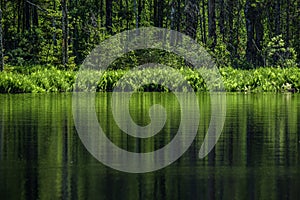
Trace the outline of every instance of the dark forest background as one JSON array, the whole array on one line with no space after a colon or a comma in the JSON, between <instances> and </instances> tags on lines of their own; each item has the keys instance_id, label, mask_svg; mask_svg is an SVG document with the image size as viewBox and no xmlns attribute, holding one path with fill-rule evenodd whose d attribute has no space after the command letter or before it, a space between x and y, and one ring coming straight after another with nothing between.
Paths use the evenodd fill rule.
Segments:
<instances>
[{"instance_id":1,"label":"dark forest background","mask_svg":"<svg viewBox=\"0 0 300 200\"><path fill-rule=\"evenodd\" d=\"M237 68L247 69L262 66L270 66L283 67L296 66L300 59L300 0L294 0L29 0L1 0L0 33L0 60L3 69L3 63L11 65L52 65L67 68L79 65L96 45L110 36L123 31L139 27L152 26L172 29L186 34L196 40L208 50L216 59L219 66L231 66Z\"/></svg>"}]
</instances>

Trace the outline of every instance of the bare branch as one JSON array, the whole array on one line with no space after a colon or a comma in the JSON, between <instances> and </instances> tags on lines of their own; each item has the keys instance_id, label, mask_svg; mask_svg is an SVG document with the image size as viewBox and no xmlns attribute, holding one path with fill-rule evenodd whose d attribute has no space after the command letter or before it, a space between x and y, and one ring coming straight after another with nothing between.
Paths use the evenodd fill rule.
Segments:
<instances>
[{"instance_id":1,"label":"bare branch","mask_svg":"<svg viewBox=\"0 0 300 200\"><path fill-rule=\"evenodd\" d=\"M44 12L48 14L48 11L46 9L42 8L39 6L27 0L26 3L27 3L31 5Z\"/></svg>"}]
</instances>

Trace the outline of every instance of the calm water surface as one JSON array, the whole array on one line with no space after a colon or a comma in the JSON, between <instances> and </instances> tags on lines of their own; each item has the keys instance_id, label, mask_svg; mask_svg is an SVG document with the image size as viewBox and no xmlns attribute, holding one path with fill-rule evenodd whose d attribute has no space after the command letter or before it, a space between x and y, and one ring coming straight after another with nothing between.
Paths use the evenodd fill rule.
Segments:
<instances>
[{"instance_id":1,"label":"calm water surface","mask_svg":"<svg viewBox=\"0 0 300 200\"><path fill-rule=\"evenodd\" d=\"M130 174L117 171L103 165L90 155L81 142L78 136L74 125L72 113L72 94L22 94L18 95L0 95L0 199L173 199L300 199L300 94L227 94L227 113L225 125L221 136L213 151L204 159L199 159L197 155L210 121L210 99L208 94L198 94L201 116L197 138L185 154L178 160L164 169L154 172L142 174ZM149 93L139 93L134 95L130 102L130 113L134 121L140 125L147 125L150 121L148 110L151 105L158 103L165 107L168 117L165 127L160 133L150 139L136 139L123 133L117 126L113 119L110 106L111 94L107 93L99 93L97 97L96 104L100 124L112 141L122 148L134 152L149 152L162 147L172 140L177 131L180 121L180 108L175 96L171 94Z\"/></svg>"}]
</instances>

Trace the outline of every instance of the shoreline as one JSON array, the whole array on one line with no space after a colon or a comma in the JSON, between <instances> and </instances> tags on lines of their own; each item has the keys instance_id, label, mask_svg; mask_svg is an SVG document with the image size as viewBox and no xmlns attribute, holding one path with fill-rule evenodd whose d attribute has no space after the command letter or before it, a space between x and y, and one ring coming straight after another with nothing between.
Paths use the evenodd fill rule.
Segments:
<instances>
[{"instance_id":1,"label":"shoreline","mask_svg":"<svg viewBox=\"0 0 300 200\"><path fill-rule=\"evenodd\" d=\"M264 67L248 70L236 69L229 67L225 67L219 69L226 92L274 92L278 93L285 92L300 93L300 68L295 67L289 68L282 68ZM48 68L42 67L8 67L2 72L0 72L0 93L4 94L9 93L47 93L72 92L76 78L77 71L69 70L63 70L52 67ZM99 71L93 71L93 77L102 77L98 79L90 80L88 74L84 83L81 83L82 87L82 91L93 90L99 92L112 92L116 84L121 77L126 74L127 70L121 69L116 70L109 70L102 73ZM188 68L180 68L179 71L183 76L187 82L191 85L195 92L203 92L208 91L199 71ZM161 76L163 80L178 87L180 92L180 88L183 84L169 77L162 76L163 73L168 73L161 70L152 70L150 69L142 73L136 74L136 77L145 78ZM169 92L169 90L163 86L155 84L148 84L137 90L141 92ZM86 88L93 81L97 83L94 88ZM128 85L132 84L130 80L126 80ZM220 86L216 85L217 89Z\"/></svg>"}]
</instances>

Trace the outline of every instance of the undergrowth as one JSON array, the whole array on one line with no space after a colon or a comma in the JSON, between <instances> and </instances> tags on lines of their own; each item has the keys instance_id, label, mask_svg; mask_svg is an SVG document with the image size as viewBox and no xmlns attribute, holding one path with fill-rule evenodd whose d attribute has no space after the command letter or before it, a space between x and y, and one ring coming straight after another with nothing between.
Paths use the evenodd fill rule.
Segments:
<instances>
[{"instance_id":1,"label":"undergrowth","mask_svg":"<svg viewBox=\"0 0 300 200\"><path fill-rule=\"evenodd\" d=\"M219 69L225 89L229 92L300 92L300 69L296 67L286 68L272 68L268 67L249 70L234 69L229 67ZM73 92L74 85L78 72L72 71L60 70L54 67L45 68L41 66L29 67L31 68L12 67L8 67L2 72L0 72L0 93L33 93L56 92ZM175 75L171 75L166 71L162 69L159 70L150 68L143 71L135 71L118 83L118 88L122 91L127 91L129 88L140 91L151 91L168 92L171 90L166 85L176 89L174 91L186 91L187 89L183 80ZM77 90L83 91L90 90L101 92L109 91L113 91L119 80L126 75L127 71L123 69L119 69L102 72L98 71L92 71L85 74L81 74L82 79L78 81ZM190 84L194 91L209 91L202 76L203 71L195 70L185 68L178 70L185 80ZM213 87L217 90L221 88L218 80ZM162 83L160 84L155 84L155 81ZM141 87L137 87L140 83ZM153 84L151 81L153 78Z\"/></svg>"}]
</instances>

